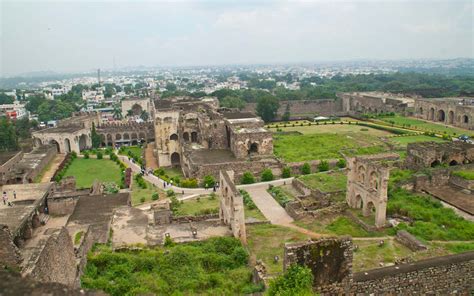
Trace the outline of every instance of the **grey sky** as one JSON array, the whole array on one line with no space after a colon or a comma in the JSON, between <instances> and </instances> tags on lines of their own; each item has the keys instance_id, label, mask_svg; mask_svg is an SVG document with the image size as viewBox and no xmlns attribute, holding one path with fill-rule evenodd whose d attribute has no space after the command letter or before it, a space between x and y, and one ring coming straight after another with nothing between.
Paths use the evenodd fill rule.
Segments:
<instances>
[{"instance_id":1,"label":"grey sky","mask_svg":"<svg viewBox=\"0 0 474 296\"><path fill-rule=\"evenodd\" d=\"M82 71L97 68L112 68L114 56L117 67L143 65L204 65L266 63L283 63L358 59L362 58L375 59L433 58L473 57L473 1L344 1L307 1L303 2L259 1L125 1L36 1L32 2L0 0L1 5L0 50L0 75L9 75L32 71Z\"/></svg>"}]
</instances>

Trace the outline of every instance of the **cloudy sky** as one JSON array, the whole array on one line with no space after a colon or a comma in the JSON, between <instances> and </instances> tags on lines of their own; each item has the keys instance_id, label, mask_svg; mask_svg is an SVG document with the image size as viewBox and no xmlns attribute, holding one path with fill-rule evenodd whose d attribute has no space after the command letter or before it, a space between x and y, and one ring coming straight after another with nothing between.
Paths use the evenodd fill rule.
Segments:
<instances>
[{"instance_id":1,"label":"cloudy sky","mask_svg":"<svg viewBox=\"0 0 474 296\"><path fill-rule=\"evenodd\" d=\"M117 67L144 65L153 66L162 65L171 66L306 62L360 59L447 58L474 56L473 9L472 1L348 1L190 1L44 1L0 0L0 75L11 75L33 71L47 71L70 72L113 67L114 59Z\"/></svg>"}]
</instances>

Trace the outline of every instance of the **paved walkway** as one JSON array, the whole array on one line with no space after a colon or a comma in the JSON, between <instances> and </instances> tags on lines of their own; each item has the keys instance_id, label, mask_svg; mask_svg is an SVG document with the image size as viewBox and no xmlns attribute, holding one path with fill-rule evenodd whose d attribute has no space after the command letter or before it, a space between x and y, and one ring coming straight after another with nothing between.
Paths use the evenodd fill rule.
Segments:
<instances>
[{"instance_id":1,"label":"paved walkway","mask_svg":"<svg viewBox=\"0 0 474 296\"><path fill-rule=\"evenodd\" d=\"M52 160L50 165L44 173L40 181L40 183L49 182L51 181L51 179L59 166L66 156L66 154L57 154L53 160Z\"/></svg>"},{"instance_id":2,"label":"paved walkway","mask_svg":"<svg viewBox=\"0 0 474 296\"><path fill-rule=\"evenodd\" d=\"M155 157L153 154L153 149L154 143L152 142L153 143L148 143L144 152L145 162L147 167L152 169L154 170L158 168L158 165Z\"/></svg>"}]
</instances>

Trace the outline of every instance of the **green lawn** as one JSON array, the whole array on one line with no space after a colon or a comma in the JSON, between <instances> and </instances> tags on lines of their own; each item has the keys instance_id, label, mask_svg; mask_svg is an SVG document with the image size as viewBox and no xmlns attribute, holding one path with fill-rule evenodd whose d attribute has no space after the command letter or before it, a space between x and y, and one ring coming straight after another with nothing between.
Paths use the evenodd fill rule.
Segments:
<instances>
[{"instance_id":1,"label":"green lawn","mask_svg":"<svg viewBox=\"0 0 474 296\"><path fill-rule=\"evenodd\" d=\"M472 131L470 131L441 124L439 124L423 120L396 115L392 117L384 117L380 119L388 123L393 123L394 125L403 126L420 129L426 131L431 131L442 134L444 133L461 135L462 134L472 134Z\"/></svg>"},{"instance_id":2,"label":"green lawn","mask_svg":"<svg viewBox=\"0 0 474 296\"><path fill-rule=\"evenodd\" d=\"M153 193L158 192L159 196L160 196L159 199L163 198L165 194L164 194L163 190L159 189L155 187L150 183L146 181L144 182L148 185L147 186L146 190L140 187L134 182L132 184L132 193L131 191L132 206L138 205L142 203L141 199L143 198L146 200L143 202L151 202Z\"/></svg>"},{"instance_id":3,"label":"green lawn","mask_svg":"<svg viewBox=\"0 0 474 296\"><path fill-rule=\"evenodd\" d=\"M347 185L347 178L345 173L340 171L330 173L326 173L324 172L307 175L300 176L298 179L302 181L304 184L313 189L318 189L324 192L332 192L336 191L345 190Z\"/></svg>"},{"instance_id":4,"label":"green lawn","mask_svg":"<svg viewBox=\"0 0 474 296\"><path fill-rule=\"evenodd\" d=\"M140 147L136 146L132 146L126 147L128 146L122 146L124 147L119 150L119 154L124 155L128 155L128 151L129 151L134 155L138 157L141 157L143 152L143 149Z\"/></svg>"},{"instance_id":5,"label":"green lawn","mask_svg":"<svg viewBox=\"0 0 474 296\"><path fill-rule=\"evenodd\" d=\"M195 216L212 213L218 213L219 209L219 196L212 198L208 195L204 195L197 198L189 199L184 201L180 205L178 209L177 216Z\"/></svg>"},{"instance_id":6,"label":"green lawn","mask_svg":"<svg viewBox=\"0 0 474 296\"><path fill-rule=\"evenodd\" d=\"M288 162L294 162L327 159L336 159L342 157L340 152L344 150L349 154L367 154L378 153L386 151L386 147L381 140L374 136L361 132L359 133L338 133L309 134L305 135L291 134L274 134L274 151L275 155L282 158Z\"/></svg>"},{"instance_id":7,"label":"green lawn","mask_svg":"<svg viewBox=\"0 0 474 296\"><path fill-rule=\"evenodd\" d=\"M248 246L251 256L253 262L260 259L265 263L268 273L275 273L282 272L283 266L283 255L284 251L283 247L286 242L296 242L305 240L309 237L295 230L285 227L269 224L259 224L257 225L248 225L246 228L247 234ZM279 256L279 261L275 263L274 258L275 256Z\"/></svg>"},{"instance_id":8,"label":"green lawn","mask_svg":"<svg viewBox=\"0 0 474 296\"><path fill-rule=\"evenodd\" d=\"M394 137L389 140L392 142L398 144L405 147L410 143L421 142L445 142L447 141L437 137L432 137L424 135L413 135L415 136L410 136Z\"/></svg>"},{"instance_id":9,"label":"green lawn","mask_svg":"<svg viewBox=\"0 0 474 296\"><path fill-rule=\"evenodd\" d=\"M453 175L460 177L467 180L474 180L474 171L468 170L461 170L453 172Z\"/></svg>"},{"instance_id":10,"label":"green lawn","mask_svg":"<svg viewBox=\"0 0 474 296\"><path fill-rule=\"evenodd\" d=\"M167 168L163 167L164 172L165 170L165 175L166 175L170 178L176 177L183 178L184 178L184 176L182 172L181 168L174 167L172 168Z\"/></svg>"},{"instance_id":11,"label":"green lawn","mask_svg":"<svg viewBox=\"0 0 474 296\"><path fill-rule=\"evenodd\" d=\"M76 179L76 184L77 188L87 188L91 187L93 183L96 179L102 182L115 182L116 184L120 184L121 177L120 170L119 166L114 162L108 159L93 159L75 158L72 162L68 168L64 176L74 176Z\"/></svg>"}]
</instances>

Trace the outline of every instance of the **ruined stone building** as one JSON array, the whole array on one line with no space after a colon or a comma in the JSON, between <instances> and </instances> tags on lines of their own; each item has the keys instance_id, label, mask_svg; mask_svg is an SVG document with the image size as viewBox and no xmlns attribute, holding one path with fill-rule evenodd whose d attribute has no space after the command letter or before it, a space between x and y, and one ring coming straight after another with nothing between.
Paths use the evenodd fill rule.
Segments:
<instances>
[{"instance_id":1,"label":"ruined stone building","mask_svg":"<svg viewBox=\"0 0 474 296\"><path fill-rule=\"evenodd\" d=\"M234 171L220 171L220 208L219 215L222 222L230 227L235 238L239 239L243 244L247 243L245 223L245 218L243 198L235 186L234 179Z\"/></svg>"},{"instance_id":2,"label":"ruined stone building","mask_svg":"<svg viewBox=\"0 0 474 296\"><path fill-rule=\"evenodd\" d=\"M156 110L155 115L155 129L156 157L160 166L180 166L186 176L200 177L211 174L218 178L220 169L234 169L238 175L246 170L259 172L266 167L279 166L273 156L273 145L272 134L264 128L264 122L255 114L220 108L217 98L205 98L201 100L180 97L171 99L162 99L155 101Z\"/></svg>"},{"instance_id":3,"label":"ruined stone building","mask_svg":"<svg viewBox=\"0 0 474 296\"><path fill-rule=\"evenodd\" d=\"M133 114L131 115L139 117L142 113L143 112L147 112L149 116L149 119L152 120L153 118L154 107L153 106L153 102L150 98L146 97L136 97L132 98L126 98L121 101L121 109L123 118L124 118L129 114L129 110Z\"/></svg>"},{"instance_id":4,"label":"ruined stone building","mask_svg":"<svg viewBox=\"0 0 474 296\"><path fill-rule=\"evenodd\" d=\"M348 204L351 208L362 209L363 216L369 216L373 213L375 217L375 226L379 228L384 226L386 222L386 217L387 197L389 174L389 167L380 161L387 157L383 155L373 155L375 156L353 157L347 158L347 166L349 170L347 177L347 190L346 199Z\"/></svg>"},{"instance_id":5,"label":"ruined stone building","mask_svg":"<svg viewBox=\"0 0 474 296\"><path fill-rule=\"evenodd\" d=\"M474 145L464 142L459 141L455 142L448 142L438 143L434 142L414 143L407 144L407 156L405 160L405 166L410 169L419 170L424 168L435 167L442 165L450 166L473 163L474 161Z\"/></svg>"},{"instance_id":6,"label":"ruined stone building","mask_svg":"<svg viewBox=\"0 0 474 296\"><path fill-rule=\"evenodd\" d=\"M369 113L378 113L391 112L404 113L408 108L412 108L414 105L415 99L407 96L380 92L355 92L351 93L337 93L338 98L342 100L342 109L346 114Z\"/></svg>"},{"instance_id":7,"label":"ruined stone building","mask_svg":"<svg viewBox=\"0 0 474 296\"><path fill-rule=\"evenodd\" d=\"M415 100L415 109L414 116L423 119L438 122L472 130L474 129L474 98L430 98L428 99L420 98Z\"/></svg>"}]
</instances>

